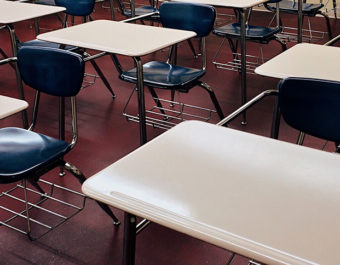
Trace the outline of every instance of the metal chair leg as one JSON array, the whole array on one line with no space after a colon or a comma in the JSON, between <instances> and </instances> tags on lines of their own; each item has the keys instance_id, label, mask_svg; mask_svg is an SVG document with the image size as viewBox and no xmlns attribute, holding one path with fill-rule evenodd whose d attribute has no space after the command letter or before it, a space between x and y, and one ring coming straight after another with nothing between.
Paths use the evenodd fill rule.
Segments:
<instances>
[{"instance_id":1,"label":"metal chair leg","mask_svg":"<svg viewBox=\"0 0 340 265\"><path fill-rule=\"evenodd\" d=\"M333 5L335 19L337 19L337 4L336 0L334 0L332 1Z\"/></svg>"},{"instance_id":2,"label":"metal chair leg","mask_svg":"<svg viewBox=\"0 0 340 265\"><path fill-rule=\"evenodd\" d=\"M329 40L332 39L332 32L329 18L325 13L321 12L319 14L323 16L325 18L326 22L327 29L328 33Z\"/></svg>"},{"instance_id":3,"label":"metal chair leg","mask_svg":"<svg viewBox=\"0 0 340 265\"><path fill-rule=\"evenodd\" d=\"M164 115L164 119L168 118L167 117L164 111L164 109L159 99L157 94L153 88L152 87L148 87L149 90L155 103L159 109L162 114Z\"/></svg>"},{"instance_id":4,"label":"metal chair leg","mask_svg":"<svg viewBox=\"0 0 340 265\"><path fill-rule=\"evenodd\" d=\"M27 235L31 241L32 240L34 239L31 236L31 226L30 221L29 208L27 192L27 186L26 179L23 179L22 184L23 182L24 192L25 207L27 222Z\"/></svg>"},{"instance_id":5,"label":"metal chair leg","mask_svg":"<svg viewBox=\"0 0 340 265\"><path fill-rule=\"evenodd\" d=\"M281 46L282 47L282 51L283 51L287 50L287 46L286 43L279 38L275 38L274 40L278 42Z\"/></svg>"},{"instance_id":6,"label":"metal chair leg","mask_svg":"<svg viewBox=\"0 0 340 265\"><path fill-rule=\"evenodd\" d=\"M171 105L169 106L174 107L174 103L173 103L175 99L175 90L171 90L171 102L173 102L169 104Z\"/></svg>"},{"instance_id":7,"label":"metal chair leg","mask_svg":"<svg viewBox=\"0 0 340 265\"><path fill-rule=\"evenodd\" d=\"M231 257L229 258L226 264L227 265L231 265L231 263L233 260L235 256L235 253L232 253Z\"/></svg>"},{"instance_id":8,"label":"metal chair leg","mask_svg":"<svg viewBox=\"0 0 340 265\"><path fill-rule=\"evenodd\" d=\"M189 38L187 41L192 52L194 56L194 58L198 58L198 55L195 50L191 40Z\"/></svg>"},{"instance_id":9,"label":"metal chair leg","mask_svg":"<svg viewBox=\"0 0 340 265\"><path fill-rule=\"evenodd\" d=\"M274 109L273 113L273 117L271 131L271 138L276 139L278 139L280 123L280 118L281 116L278 104L278 97L275 97Z\"/></svg>"},{"instance_id":10,"label":"metal chair leg","mask_svg":"<svg viewBox=\"0 0 340 265\"><path fill-rule=\"evenodd\" d=\"M215 94L212 88L207 84L203 82L202 81L199 85L203 88L208 92L211 99L219 117L221 120L225 117L221 108L218 102Z\"/></svg>"},{"instance_id":11,"label":"metal chair leg","mask_svg":"<svg viewBox=\"0 0 340 265\"><path fill-rule=\"evenodd\" d=\"M115 98L116 96L111 87L105 76L97 64L94 60L90 60L90 62L101 79L106 87L108 89L112 96L112 98Z\"/></svg>"},{"instance_id":12,"label":"metal chair leg","mask_svg":"<svg viewBox=\"0 0 340 265\"><path fill-rule=\"evenodd\" d=\"M46 194L46 193L40 186L37 182L31 179L28 179L28 180L32 186L33 186L42 194Z\"/></svg>"},{"instance_id":13,"label":"metal chair leg","mask_svg":"<svg viewBox=\"0 0 340 265\"><path fill-rule=\"evenodd\" d=\"M109 206L101 202L97 201L95 202L100 206L103 211L113 219L113 223L116 227L120 225L120 221L119 220L113 213L109 207Z\"/></svg>"},{"instance_id":14,"label":"metal chair leg","mask_svg":"<svg viewBox=\"0 0 340 265\"><path fill-rule=\"evenodd\" d=\"M74 166L67 162L65 162L65 164L64 168L68 171L74 176L75 176L82 185L86 178L81 171ZM113 213L109 207L109 206L101 202L97 201L95 202L101 207L104 212L110 216L113 220L113 224L116 226L117 226L121 223L120 222L116 216Z\"/></svg>"}]
</instances>

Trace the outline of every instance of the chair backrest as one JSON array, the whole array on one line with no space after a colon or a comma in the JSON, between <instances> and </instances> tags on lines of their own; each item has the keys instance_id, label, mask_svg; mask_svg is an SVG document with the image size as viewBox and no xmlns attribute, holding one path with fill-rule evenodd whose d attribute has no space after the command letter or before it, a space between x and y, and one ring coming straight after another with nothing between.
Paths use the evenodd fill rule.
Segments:
<instances>
[{"instance_id":1,"label":"chair backrest","mask_svg":"<svg viewBox=\"0 0 340 265\"><path fill-rule=\"evenodd\" d=\"M160 7L160 17L163 27L193 31L197 33L197 37L205 37L212 31L216 17L216 13L214 8L210 6L190 3L176 2L164 2Z\"/></svg>"},{"instance_id":2,"label":"chair backrest","mask_svg":"<svg viewBox=\"0 0 340 265\"><path fill-rule=\"evenodd\" d=\"M294 78L287 78L289 79L282 80L279 85L279 107L283 118L289 125L298 130L313 136L335 142L340 142L340 83L336 82L312 79Z\"/></svg>"},{"instance_id":3,"label":"chair backrest","mask_svg":"<svg viewBox=\"0 0 340 265\"><path fill-rule=\"evenodd\" d=\"M89 16L93 11L95 3L95 0L55 0L55 4L58 6L61 6L66 8L66 13L73 16Z\"/></svg>"},{"instance_id":4,"label":"chair backrest","mask_svg":"<svg viewBox=\"0 0 340 265\"><path fill-rule=\"evenodd\" d=\"M84 62L80 55L65 50L43 47L22 47L18 52L18 65L23 81L29 86L41 92L56 96L66 97L75 96L79 91L82 84L84 73Z\"/></svg>"}]
</instances>

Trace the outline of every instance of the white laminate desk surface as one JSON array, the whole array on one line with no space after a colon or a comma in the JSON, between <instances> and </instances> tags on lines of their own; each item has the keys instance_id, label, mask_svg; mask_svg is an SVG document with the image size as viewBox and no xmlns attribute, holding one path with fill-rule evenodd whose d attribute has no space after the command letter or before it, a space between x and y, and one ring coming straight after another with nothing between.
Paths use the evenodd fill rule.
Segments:
<instances>
[{"instance_id":1,"label":"white laminate desk surface","mask_svg":"<svg viewBox=\"0 0 340 265\"><path fill-rule=\"evenodd\" d=\"M9 24L26 20L40 17L60 12L67 10L63 7L51 6L35 4L16 2L0 0L0 24Z\"/></svg>"},{"instance_id":2,"label":"white laminate desk surface","mask_svg":"<svg viewBox=\"0 0 340 265\"><path fill-rule=\"evenodd\" d=\"M340 48L328 46L313 44L302 43L296 45L261 65L255 69L256 73L261 75L283 79L283 78L294 77L311 78L328 80L333 81L340 81L340 72L339 68L340 56Z\"/></svg>"},{"instance_id":3,"label":"white laminate desk surface","mask_svg":"<svg viewBox=\"0 0 340 265\"><path fill-rule=\"evenodd\" d=\"M37 38L41 40L76 46L86 48L129 56L143 56L195 36L195 32L164 28L118 22L106 20L97 20L91 22L38 35Z\"/></svg>"},{"instance_id":4,"label":"white laminate desk surface","mask_svg":"<svg viewBox=\"0 0 340 265\"><path fill-rule=\"evenodd\" d=\"M242 132L201 122L192 121L182 123L131 153L87 180L82 187L83 192L90 197L184 233L267 264L288 264L295 265L318 264L331 265L340 264L340 155L329 153Z\"/></svg>"},{"instance_id":5,"label":"white laminate desk surface","mask_svg":"<svg viewBox=\"0 0 340 265\"><path fill-rule=\"evenodd\" d=\"M186 2L193 3L210 5L220 7L240 8L250 8L257 5L261 4L267 1L268 0L175 0L173 1L182 2Z\"/></svg>"},{"instance_id":6,"label":"white laminate desk surface","mask_svg":"<svg viewBox=\"0 0 340 265\"><path fill-rule=\"evenodd\" d=\"M13 98L5 96L0 95L0 119L2 119L27 108L28 107L28 103L26 101Z\"/></svg>"}]
</instances>

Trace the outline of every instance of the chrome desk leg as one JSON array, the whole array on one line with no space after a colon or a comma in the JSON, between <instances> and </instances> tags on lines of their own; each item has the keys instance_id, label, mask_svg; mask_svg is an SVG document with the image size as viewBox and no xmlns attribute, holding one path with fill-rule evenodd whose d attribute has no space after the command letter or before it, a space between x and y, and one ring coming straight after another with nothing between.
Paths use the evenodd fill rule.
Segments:
<instances>
[{"instance_id":1,"label":"chrome desk leg","mask_svg":"<svg viewBox=\"0 0 340 265\"><path fill-rule=\"evenodd\" d=\"M125 212L124 215L124 231L123 252L123 259L122 264L125 265L134 265L135 263L135 258L136 238L136 216Z\"/></svg>"},{"instance_id":2,"label":"chrome desk leg","mask_svg":"<svg viewBox=\"0 0 340 265\"><path fill-rule=\"evenodd\" d=\"M333 5L335 19L337 19L337 4L336 0L334 0L332 1Z\"/></svg>"},{"instance_id":3,"label":"chrome desk leg","mask_svg":"<svg viewBox=\"0 0 340 265\"><path fill-rule=\"evenodd\" d=\"M302 8L303 2L302 0L298 0L298 43L301 43L302 41L302 29L303 19Z\"/></svg>"},{"instance_id":4,"label":"chrome desk leg","mask_svg":"<svg viewBox=\"0 0 340 265\"><path fill-rule=\"evenodd\" d=\"M59 100L59 139L61 140L65 140L65 99L64 97L60 97ZM59 175L60 176L62 177L63 176L66 174L63 166L60 166Z\"/></svg>"},{"instance_id":5,"label":"chrome desk leg","mask_svg":"<svg viewBox=\"0 0 340 265\"><path fill-rule=\"evenodd\" d=\"M241 50L241 105L243 105L247 102L247 98L246 71L246 16L247 10L245 9L240 9L240 18L241 30L240 34L241 40L240 38ZM246 119L246 112L243 113L243 118L242 123L244 126L247 122Z\"/></svg>"},{"instance_id":6,"label":"chrome desk leg","mask_svg":"<svg viewBox=\"0 0 340 265\"><path fill-rule=\"evenodd\" d=\"M137 87L138 99L139 119L140 139L140 145L144 145L147 141L146 127L145 106L144 86L143 79L144 79L143 74L143 66L140 57L133 57L137 71Z\"/></svg>"},{"instance_id":7,"label":"chrome desk leg","mask_svg":"<svg viewBox=\"0 0 340 265\"><path fill-rule=\"evenodd\" d=\"M114 5L113 0L109 0L110 4L111 19L113 22L115 20L114 13Z\"/></svg>"},{"instance_id":8,"label":"chrome desk leg","mask_svg":"<svg viewBox=\"0 0 340 265\"><path fill-rule=\"evenodd\" d=\"M11 24L7 25L6 25L8 30L9 30L11 40L12 50L13 57L17 57L17 44L16 37L14 29L14 26ZM19 94L20 99L25 100L22 81L17 62L15 62L15 67L17 83ZM23 126L24 128L28 128L28 122L27 111L23 109L22 114Z\"/></svg>"},{"instance_id":9,"label":"chrome desk leg","mask_svg":"<svg viewBox=\"0 0 340 265\"><path fill-rule=\"evenodd\" d=\"M271 138L276 139L278 139L279 134L280 120L281 116L279 106L278 97L276 97L275 100L273 113L273 117L271 131Z\"/></svg>"},{"instance_id":10,"label":"chrome desk leg","mask_svg":"<svg viewBox=\"0 0 340 265\"><path fill-rule=\"evenodd\" d=\"M101 79L104 84L111 94L112 98L115 98L116 96L112 89L110 84L101 70L98 65L95 61L96 60L90 60L90 62L97 73Z\"/></svg>"},{"instance_id":11,"label":"chrome desk leg","mask_svg":"<svg viewBox=\"0 0 340 265\"><path fill-rule=\"evenodd\" d=\"M40 32L38 18L35 18L34 21L35 32L37 36Z\"/></svg>"}]
</instances>

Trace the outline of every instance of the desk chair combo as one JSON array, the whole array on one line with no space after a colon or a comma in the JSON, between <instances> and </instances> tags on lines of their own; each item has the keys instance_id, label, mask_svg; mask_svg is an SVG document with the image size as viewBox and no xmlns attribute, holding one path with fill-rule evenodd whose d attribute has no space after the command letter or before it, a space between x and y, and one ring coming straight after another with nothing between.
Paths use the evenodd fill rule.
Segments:
<instances>
[{"instance_id":1,"label":"desk chair combo","mask_svg":"<svg viewBox=\"0 0 340 265\"><path fill-rule=\"evenodd\" d=\"M213 30L213 33L218 36L223 38L223 39L218 49L213 58L213 63L217 68L235 71L241 71L241 67L240 54L236 51L238 51L238 44L241 37L241 30L240 23L236 22L219 27ZM274 27L251 25L249 21L251 16L252 9L251 8L247 10L246 35L246 41L256 42L262 44L267 44L272 41L278 42L281 46L283 51L287 49L285 42L280 39L277 35L281 30L279 20L279 12L276 12L277 17L276 24L278 24ZM220 58L223 49L222 49L226 40L227 40L231 49L233 56L233 60L229 62L221 62ZM264 58L259 58L252 56L247 55L248 58L251 58L255 61L248 61L246 65L246 70L253 74L254 69L260 64L264 62ZM235 10L237 20L239 20L240 16L239 10Z\"/></svg>"},{"instance_id":2,"label":"desk chair combo","mask_svg":"<svg viewBox=\"0 0 340 265\"><path fill-rule=\"evenodd\" d=\"M334 142L336 146L336 152L340 152L340 121L339 119L340 115L339 111L340 107L340 83L338 82L314 79L298 78L288 78L279 82L277 90L268 90L263 92L251 100L220 122L219 125L226 125L233 120L243 112L259 102L266 97L272 95L277 96L275 104L271 135L272 138L278 139L279 134L280 118L282 116L286 123L300 132L298 137L297 144L303 145L304 135L306 134L329 141Z\"/></svg>"},{"instance_id":3,"label":"desk chair combo","mask_svg":"<svg viewBox=\"0 0 340 265\"><path fill-rule=\"evenodd\" d=\"M32 240L39 238L63 223L83 209L85 205L85 195L69 189L40 179L39 178L55 168L62 167L73 175L82 184L86 178L76 167L65 161L63 157L74 148L77 138L76 96L80 90L84 74L84 61L80 55L65 50L42 47L24 47L19 50L17 60L23 81L29 86L36 90L32 123L29 130L11 127L0 129L0 184L21 182L13 188L0 194L0 205L1 217L0 224L14 229L25 234ZM66 98L71 98L72 116L72 141L68 142L45 135L33 131L37 120L40 93L58 97L62 101ZM113 219L115 225L119 225L119 221L105 204L98 202L99 206ZM78 204L62 200L66 198L70 199L73 196L77 197ZM22 222L22 218L27 221L27 228L22 228ZM50 189L49 193L45 192L45 185ZM57 212L62 209L66 214ZM28 187L29 182L34 188ZM59 119L63 120L61 113ZM18 212L17 207L21 208ZM10 199L11 203L7 203Z\"/></svg>"},{"instance_id":4,"label":"desk chair combo","mask_svg":"<svg viewBox=\"0 0 340 265\"><path fill-rule=\"evenodd\" d=\"M145 24L144 21L150 21L153 26L154 22L161 23L158 5L159 5L158 0L154 1L154 0L149 1L150 5L143 5L139 7L136 7L136 4L134 0L130 0L129 2L129 6L127 6L127 2L125 2L122 0L118 0L118 6L120 11L122 15L128 18L133 18L139 16L148 15L146 14L154 13L153 15L142 18L140 20L142 24ZM193 44L190 39L187 42L195 58L199 57L198 56L195 49Z\"/></svg>"},{"instance_id":5,"label":"desk chair combo","mask_svg":"<svg viewBox=\"0 0 340 265\"><path fill-rule=\"evenodd\" d=\"M320 3L309 3L308 4L306 0L304 0L302 4L302 18L301 25L302 25L304 16L308 18L309 30L311 33L311 28L309 18L311 17L315 17L318 15L320 15L324 17L327 29L328 37L330 39L332 39L332 32L330 24L329 17L321 9L325 6L324 5L321 0ZM280 13L285 13L294 15L298 16L298 1L300 0L270 0L264 4L265 8L273 12L277 12L278 8ZM280 21L281 27L282 25L282 21ZM305 37L309 37L311 36L307 36Z\"/></svg>"},{"instance_id":6,"label":"desk chair combo","mask_svg":"<svg viewBox=\"0 0 340 265\"><path fill-rule=\"evenodd\" d=\"M64 7L66 8L65 15L63 22L63 28L68 26L67 18L70 16L82 17L83 22L91 21L92 19L90 15L93 11L95 3L95 0L72 1L62 0L55 0L55 5ZM23 42L17 41L17 46L19 50L22 47L33 46L59 48L79 53L84 57L89 57L90 55L83 50L77 47L71 46L66 46L64 47L58 44L42 41L36 39L29 41ZM105 76L94 59L89 60L98 75L101 79L113 98L115 98L115 94ZM92 85L95 83L97 76L89 74L85 75L93 80L86 80L86 86Z\"/></svg>"},{"instance_id":7,"label":"desk chair combo","mask_svg":"<svg viewBox=\"0 0 340 265\"><path fill-rule=\"evenodd\" d=\"M74 16L81 17L82 17L83 21L84 22L85 22L92 19L90 15L93 11L94 9L95 1L90 0L73 2L75 1L57 0L37 0L39 1L34 1L35 4L52 5L65 7L66 9L65 15L64 19L60 19L59 15L57 19L61 20L62 24L63 27L67 26L68 17L71 16L71 22L73 25L74 21Z\"/></svg>"},{"instance_id":8,"label":"desk chair combo","mask_svg":"<svg viewBox=\"0 0 340 265\"><path fill-rule=\"evenodd\" d=\"M190 107L171 100L163 100L159 98L155 90L156 88L171 91L172 95L176 92L187 93L195 86L199 86L207 91L220 119L224 117L223 113L212 88L207 84L199 79L204 76L206 69L205 37L210 33L214 24L215 16L215 11L213 7L202 5L173 2L165 2L160 7L160 17L163 27L177 29L193 31L197 34L196 37L201 38L203 55L202 56L203 66L199 69L186 67L177 65L177 45L172 46L170 50L167 62L153 61L143 64L144 85L148 88L156 105L153 109L147 110L147 114L156 115L156 118L152 117L147 117L147 124L157 128L168 129L183 119L184 114L183 107ZM137 84L137 75L136 68L124 71L116 56L112 55L112 59L117 69L121 80L135 84ZM131 121L139 121L138 116L134 116L126 112L128 106L135 90L134 88L124 109L123 114ZM180 111L172 109L173 105L180 105ZM162 105L170 103L170 109L167 109Z\"/></svg>"}]
</instances>

